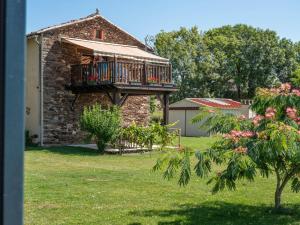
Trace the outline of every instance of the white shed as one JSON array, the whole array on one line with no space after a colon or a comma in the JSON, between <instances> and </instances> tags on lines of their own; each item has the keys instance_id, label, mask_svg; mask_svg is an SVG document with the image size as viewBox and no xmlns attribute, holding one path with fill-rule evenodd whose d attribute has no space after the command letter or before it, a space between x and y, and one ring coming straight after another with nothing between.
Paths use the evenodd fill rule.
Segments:
<instances>
[{"instance_id":1,"label":"white shed","mask_svg":"<svg viewBox=\"0 0 300 225\"><path fill-rule=\"evenodd\" d=\"M199 129L201 122L197 124L192 124L191 122L192 118L199 114L199 109L202 107L211 107L212 109L216 108L221 110L225 113L239 115L247 115L248 111L248 107L243 106L240 102L234 101L232 99L210 98L186 98L170 105L169 112L169 123L172 123L178 121L174 128L181 128L181 136L208 136L209 134L204 130Z\"/></svg>"}]
</instances>

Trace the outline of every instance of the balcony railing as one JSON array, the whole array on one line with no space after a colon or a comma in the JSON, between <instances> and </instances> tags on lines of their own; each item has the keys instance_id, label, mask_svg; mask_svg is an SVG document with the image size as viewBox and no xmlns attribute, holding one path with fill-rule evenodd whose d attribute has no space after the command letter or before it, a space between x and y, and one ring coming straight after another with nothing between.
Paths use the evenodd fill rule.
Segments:
<instances>
[{"instance_id":1,"label":"balcony railing","mask_svg":"<svg viewBox=\"0 0 300 225\"><path fill-rule=\"evenodd\" d=\"M75 65L71 66L71 85L75 86L88 85L115 84L142 85L172 85L172 70L171 65L167 64L159 64L153 63L139 62L131 61L133 62L123 61L109 61L107 62L100 62L96 64L83 64Z\"/></svg>"}]
</instances>

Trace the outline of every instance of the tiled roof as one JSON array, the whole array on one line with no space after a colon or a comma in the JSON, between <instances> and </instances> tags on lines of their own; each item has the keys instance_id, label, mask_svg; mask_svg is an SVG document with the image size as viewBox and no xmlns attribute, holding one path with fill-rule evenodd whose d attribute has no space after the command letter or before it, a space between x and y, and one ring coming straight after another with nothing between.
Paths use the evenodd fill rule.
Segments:
<instances>
[{"instance_id":1,"label":"tiled roof","mask_svg":"<svg viewBox=\"0 0 300 225\"><path fill-rule=\"evenodd\" d=\"M234 109L239 108L241 107L241 103L233 100L232 99L214 98L187 98L187 100L192 101L190 102L196 103L201 106L205 106L210 107L224 109Z\"/></svg>"},{"instance_id":2,"label":"tiled roof","mask_svg":"<svg viewBox=\"0 0 300 225\"><path fill-rule=\"evenodd\" d=\"M66 22L55 25L49 26L38 30L30 33L26 36L31 36L33 35L42 33L50 30L55 29L66 26L86 21L91 20L95 18L99 17L101 16L97 13L93 13L85 17L68 21Z\"/></svg>"},{"instance_id":3,"label":"tiled roof","mask_svg":"<svg viewBox=\"0 0 300 225\"><path fill-rule=\"evenodd\" d=\"M97 18L101 18L124 33L125 33L135 40L139 42L141 44L145 46L145 44L132 35L130 34L126 31L114 24L112 22L100 15L98 10L97 9L96 13L91 14L85 17L73 20L55 25L44 28L41 29L27 34L27 38L28 37L35 35L40 34L47 31L74 24L90 20Z\"/></svg>"}]
</instances>

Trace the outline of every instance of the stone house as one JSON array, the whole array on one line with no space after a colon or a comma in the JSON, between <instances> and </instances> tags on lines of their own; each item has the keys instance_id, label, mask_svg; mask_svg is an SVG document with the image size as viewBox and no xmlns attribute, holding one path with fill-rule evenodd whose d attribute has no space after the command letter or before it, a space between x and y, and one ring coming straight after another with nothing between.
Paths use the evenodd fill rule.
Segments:
<instances>
[{"instance_id":1,"label":"stone house","mask_svg":"<svg viewBox=\"0 0 300 225\"><path fill-rule=\"evenodd\" d=\"M131 35L103 17L97 12L86 17L38 30L27 35L26 98L26 128L31 134L37 136L36 142L42 145L55 145L79 143L84 139L83 134L80 130L78 122L84 106L90 105L97 102L106 107L113 105L117 105L121 107L123 122L125 126L134 121L145 126L149 120L149 95L156 95L163 105L165 122L168 122L168 95L177 90L172 83L172 70L169 60L155 55L151 49Z\"/></svg>"}]
</instances>

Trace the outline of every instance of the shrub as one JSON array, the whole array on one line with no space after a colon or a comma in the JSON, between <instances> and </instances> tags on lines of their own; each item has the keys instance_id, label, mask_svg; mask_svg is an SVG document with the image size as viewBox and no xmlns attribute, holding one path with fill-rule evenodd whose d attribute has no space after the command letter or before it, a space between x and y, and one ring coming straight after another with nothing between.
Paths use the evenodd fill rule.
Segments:
<instances>
[{"instance_id":1,"label":"shrub","mask_svg":"<svg viewBox=\"0 0 300 225\"><path fill-rule=\"evenodd\" d=\"M97 144L98 150L103 153L105 149L109 142L113 142L117 138L120 127L121 121L120 112L117 107L113 107L107 110L102 109L98 103L94 105L89 107L85 107L81 116L80 121L80 126L82 130L89 133L88 140L95 139Z\"/></svg>"},{"instance_id":2,"label":"shrub","mask_svg":"<svg viewBox=\"0 0 300 225\"><path fill-rule=\"evenodd\" d=\"M30 134L29 130L25 130L25 146L29 146L31 147L39 145L36 143L34 143L34 139L35 139L39 136L35 134L36 135L30 135Z\"/></svg>"},{"instance_id":3,"label":"shrub","mask_svg":"<svg viewBox=\"0 0 300 225\"><path fill-rule=\"evenodd\" d=\"M160 145L161 149L165 148L168 145L172 144L174 139L176 135L174 132L169 132L169 127L173 125L163 126L158 123L152 123L148 126L139 126L135 123L133 123L128 127L123 129L122 133L124 137L135 143L141 147L142 148L146 146L148 147L148 149L152 150L153 144L155 144Z\"/></svg>"},{"instance_id":4,"label":"shrub","mask_svg":"<svg viewBox=\"0 0 300 225\"><path fill-rule=\"evenodd\" d=\"M123 136L132 142L136 144L142 148L146 146L147 146L148 149L152 149L152 147L155 141L156 135L155 131L152 129L153 125L148 126L150 127L143 126L139 126L135 123L132 123L131 125L125 128L123 128L123 133L122 131Z\"/></svg>"}]
</instances>

